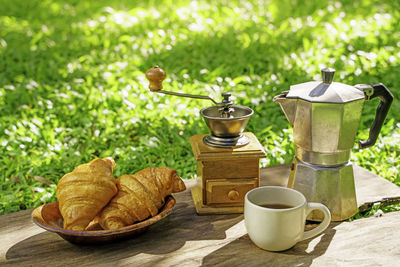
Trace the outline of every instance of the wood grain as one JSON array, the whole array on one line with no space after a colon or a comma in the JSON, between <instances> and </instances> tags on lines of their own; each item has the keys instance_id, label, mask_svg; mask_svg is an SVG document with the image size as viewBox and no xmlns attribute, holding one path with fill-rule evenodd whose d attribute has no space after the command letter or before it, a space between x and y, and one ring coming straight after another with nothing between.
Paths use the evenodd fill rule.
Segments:
<instances>
[{"instance_id":1,"label":"wood grain","mask_svg":"<svg viewBox=\"0 0 400 267\"><path fill-rule=\"evenodd\" d=\"M252 179L228 179L208 180L206 181L207 201L207 205L214 204L221 204L221 203L243 206L244 202L244 197L247 192L253 188L257 187L258 182L258 178L254 178ZM233 193L236 192L237 194Z\"/></svg>"},{"instance_id":2,"label":"wood grain","mask_svg":"<svg viewBox=\"0 0 400 267\"><path fill-rule=\"evenodd\" d=\"M119 229L107 230L102 229L98 222L92 221L92 225L90 226L91 230L77 231L67 230L63 229L63 219L59 209L59 203L55 202L43 205L35 209L32 214L32 219L34 223L48 231L56 233L69 242L80 244L97 244L113 242L117 241L138 235L147 230L149 226L170 215L176 202L173 196L166 196L165 203L156 215L139 222L123 227Z\"/></svg>"},{"instance_id":3,"label":"wood grain","mask_svg":"<svg viewBox=\"0 0 400 267\"><path fill-rule=\"evenodd\" d=\"M249 159L245 158L238 160L227 157L224 160L202 161L200 166L202 169L202 174L205 179L225 179L240 178L238 179L246 178L250 178L259 177L259 158L251 158Z\"/></svg>"},{"instance_id":4,"label":"wood grain","mask_svg":"<svg viewBox=\"0 0 400 267\"><path fill-rule=\"evenodd\" d=\"M191 193L195 208L197 214L200 215L206 215L227 214L242 214L243 212L243 205L237 205L239 204L234 205L230 204L215 204L207 205L203 203L202 195L202 191L201 187L197 186L195 186L191 189Z\"/></svg>"},{"instance_id":5,"label":"wood grain","mask_svg":"<svg viewBox=\"0 0 400 267\"><path fill-rule=\"evenodd\" d=\"M259 168L259 159L265 157L265 153L256 136L252 133L246 131L245 135L250 139L250 143L242 147L226 148L216 148L204 144L203 139L206 135L202 134L192 136L190 140L193 153L197 161L197 174L201 181L198 185L201 193L197 187L191 192L195 201L196 211L200 214L228 214L230 209L232 213L243 212L244 197L247 192L252 189L259 186L260 169Z\"/></svg>"},{"instance_id":6,"label":"wood grain","mask_svg":"<svg viewBox=\"0 0 400 267\"><path fill-rule=\"evenodd\" d=\"M32 210L23 211L0 216L0 266L109 266L210 266L379 266L394 266L399 262L400 232L398 228L400 217L400 212L385 214L381 217L372 217L351 222L332 223L325 233L311 240L301 242L288 251L274 253L261 250L253 244L246 233L242 214L197 216L190 192L191 188L196 184L195 180L186 180L187 191L174 195L177 203L171 215L153 225L142 235L124 241L103 245L74 245L64 240L56 234L48 232L34 225L31 219ZM400 196L399 187L357 166L355 176L357 195L358 199L364 201L377 201L383 197L393 197ZM278 166L261 170L261 185L285 183L288 166Z\"/></svg>"}]
</instances>

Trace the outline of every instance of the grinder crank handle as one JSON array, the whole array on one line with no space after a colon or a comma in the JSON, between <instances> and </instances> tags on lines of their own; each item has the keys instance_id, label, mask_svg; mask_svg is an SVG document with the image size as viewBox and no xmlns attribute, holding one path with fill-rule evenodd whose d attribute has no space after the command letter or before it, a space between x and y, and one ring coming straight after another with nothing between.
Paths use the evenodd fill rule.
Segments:
<instances>
[{"instance_id":1,"label":"grinder crank handle","mask_svg":"<svg viewBox=\"0 0 400 267\"><path fill-rule=\"evenodd\" d=\"M209 96L196 95L180 93L173 92L161 90L163 87L162 82L166 77L166 72L158 66L154 66L146 71L145 75L146 77L149 81L149 89L153 92L154 92L171 95L184 97L202 99L210 100L215 104L219 104Z\"/></svg>"},{"instance_id":2,"label":"grinder crank handle","mask_svg":"<svg viewBox=\"0 0 400 267\"><path fill-rule=\"evenodd\" d=\"M363 91L367 100L369 100L378 97L380 98L380 102L377 108L375 118L369 132L369 137L366 141L360 140L359 143L359 148L363 149L374 145L377 139L392 102L393 100L393 94L381 83L373 85L356 85L356 87Z\"/></svg>"}]
</instances>

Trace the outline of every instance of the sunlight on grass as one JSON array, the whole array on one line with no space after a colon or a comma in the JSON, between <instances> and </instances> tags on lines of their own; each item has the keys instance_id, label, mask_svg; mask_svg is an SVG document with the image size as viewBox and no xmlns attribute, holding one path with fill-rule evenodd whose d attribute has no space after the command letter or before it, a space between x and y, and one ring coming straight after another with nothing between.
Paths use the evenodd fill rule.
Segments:
<instances>
[{"instance_id":1,"label":"sunlight on grass","mask_svg":"<svg viewBox=\"0 0 400 267\"><path fill-rule=\"evenodd\" d=\"M371 149L359 150L355 147L353 161L400 185L398 141L400 113L399 99L400 15L398 3L379 1L320 1L301 2L293 0L265 1L176 1L29 1L4 1L0 7L0 139L1 167L0 184L4 193L0 197L0 214L37 206L41 203L55 200L53 184L44 184L33 177L39 176L54 182L75 166L96 157L113 156L116 160L115 176L136 171L148 166L171 165L184 178L194 178L196 165L188 140L194 134L209 132L198 111L212 102L159 95L149 92L144 74L147 69L157 64L167 71L168 76L164 83L165 90L207 95L220 101L220 92L232 92L235 103L252 107L255 112L246 129L255 133L267 151L267 158L261 161L262 167L289 162L293 159L292 131L278 105L271 98L294 84L320 78L320 68L330 66L338 69L334 80L349 84L382 82L395 94L395 100L377 145ZM377 101L365 102L358 139L365 139L374 118Z\"/></svg>"}]
</instances>

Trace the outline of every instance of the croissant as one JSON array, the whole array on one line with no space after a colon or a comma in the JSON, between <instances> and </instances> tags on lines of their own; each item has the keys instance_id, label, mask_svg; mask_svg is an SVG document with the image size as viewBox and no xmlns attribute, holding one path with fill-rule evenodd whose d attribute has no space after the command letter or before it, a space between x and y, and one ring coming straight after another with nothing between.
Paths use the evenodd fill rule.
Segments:
<instances>
[{"instance_id":1,"label":"croissant","mask_svg":"<svg viewBox=\"0 0 400 267\"><path fill-rule=\"evenodd\" d=\"M149 167L131 175L122 175L117 180L118 193L104 209L100 212L100 225L105 229L117 229L135 223L133 222L141 221L151 216L155 216L163 205L165 201L165 197L173 193L183 191L187 188L174 169L167 167Z\"/></svg>"},{"instance_id":2,"label":"croissant","mask_svg":"<svg viewBox=\"0 0 400 267\"><path fill-rule=\"evenodd\" d=\"M66 174L59 180L56 191L56 195L59 202L59 209L64 221L63 227L68 230L83 231L93 219L107 204L117 192L116 181L112 173L115 166L115 161L111 158L105 158L103 159L95 159L88 163L77 166L72 172Z\"/></svg>"}]
</instances>

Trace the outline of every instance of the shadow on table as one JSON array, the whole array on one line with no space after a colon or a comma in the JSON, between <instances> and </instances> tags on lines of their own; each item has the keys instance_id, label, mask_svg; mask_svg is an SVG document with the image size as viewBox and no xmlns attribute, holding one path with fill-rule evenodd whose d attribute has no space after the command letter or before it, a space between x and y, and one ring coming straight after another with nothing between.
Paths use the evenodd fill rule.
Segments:
<instances>
[{"instance_id":1,"label":"shadow on table","mask_svg":"<svg viewBox=\"0 0 400 267\"><path fill-rule=\"evenodd\" d=\"M187 241L194 240L222 240L226 238L225 231L242 220L244 215L223 215L201 216L197 215L193 206L182 202L177 204L173 213L164 219L153 225L144 233L131 239L109 244L93 245L74 245L64 240L55 233L45 232L32 236L16 244L9 249L6 254L7 263L18 264L16 263L28 262L32 264L50 264L61 263L62 265L77 264L97 264L111 262L115 262L119 260L128 258L142 253L146 254L159 255L170 253L180 249ZM158 259L149 258L149 261Z\"/></svg>"},{"instance_id":2,"label":"shadow on table","mask_svg":"<svg viewBox=\"0 0 400 267\"><path fill-rule=\"evenodd\" d=\"M333 228L339 224L333 222L324 232L324 233L314 238L297 243L293 248L282 252L271 252L263 250L254 245L247 234L206 256L203 260L203 266L212 266L216 265L223 266L303 266L310 266L315 258L317 258L325 253L336 232Z\"/></svg>"},{"instance_id":3,"label":"shadow on table","mask_svg":"<svg viewBox=\"0 0 400 267\"><path fill-rule=\"evenodd\" d=\"M45 232L29 237L9 248L6 254L6 263L13 264L19 264L28 263L34 265L68 265L72 264L85 265L110 264L115 263L151 266L164 263L171 260L186 264L191 260L195 260L195 265L203 258L203 265L241 265L252 266L264 263L272 264L309 266L316 257L324 254L336 232L334 228L338 223L332 223L322 235L313 239L300 242L290 250L278 253L268 252L260 249L253 244L244 230L240 227L233 231L238 238L228 244L223 245L227 236L227 230L242 222L244 214L198 216L195 211L189 190L196 182L187 182L187 191L173 195L178 202L171 215L153 225L144 233L126 240L113 243L96 245L75 245L64 240L55 233ZM187 253L181 259L179 253L172 254L180 249L189 241L208 241L212 242L199 242L191 248L185 248L183 253ZM215 239L215 251L209 244L213 244ZM242 232L235 232L240 228ZM143 254L139 257L133 257L140 254Z\"/></svg>"}]
</instances>

